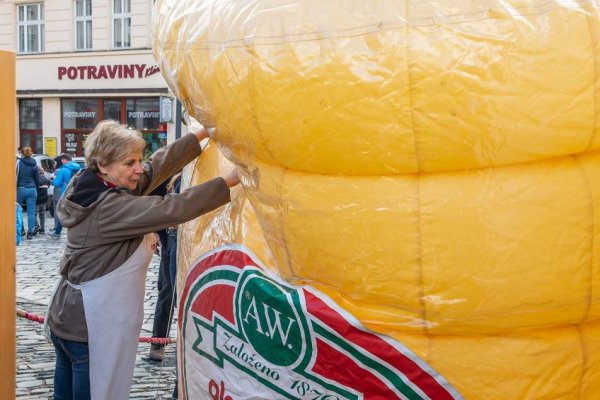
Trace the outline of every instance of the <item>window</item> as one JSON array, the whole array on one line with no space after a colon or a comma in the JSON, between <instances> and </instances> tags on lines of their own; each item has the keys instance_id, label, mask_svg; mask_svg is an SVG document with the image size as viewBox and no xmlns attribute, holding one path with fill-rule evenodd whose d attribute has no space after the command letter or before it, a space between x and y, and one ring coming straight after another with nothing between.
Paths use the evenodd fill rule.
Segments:
<instances>
[{"instance_id":1,"label":"window","mask_svg":"<svg viewBox=\"0 0 600 400\"><path fill-rule=\"evenodd\" d=\"M101 101L97 98L85 98L81 99L61 99L62 113L62 151L77 156L82 156L84 153L84 146L87 136L93 129L101 118Z\"/></svg>"},{"instance_id":2,"label":"window","mask_svg":"<svg viewBox=\"0 0 600 400\"><path fill-rule=\"evenodd\" d=\"M126 100L127 125L138 130L159 130L159 123L160 114L159 107L159 102L158 98L130 98Z\"/></svg>"},{"instance_id":3,"label":"window","mask_svg":"<svg viewBox=\"0 0 600 400\"><path fill-rule=\"evenodd\" d=\"M98 121L98 99L64 99L62 102L62 123L63 129L93 129Z\"/></svg>"},{"instance_id":4,"label":"window","mask_svg":"<svg viewBox=\"0 0 600 400\"><path fill-rule=\"evenodd\" d=\"M131 18L130 14L131 10L131 0L113 0L113 48L129 48L131 44L130 36L131 38Z\"/></svg>"},{"instance_id":5,"label":"window","mask_svg":"<svg viewBox=\"0 0 600 400\"><path fill-rule=\"evenodd\" d=\"M76 50L92 50L92 0L75 0L75 38Z\"/></svg>"},{"instance_id":6,"label":"window","mask_svg":"<svg viewBox=\"0 0 600 400\"><path fill-rule=\"evenodd\" d=\"M18 53L37 53L44 52L44 5L40 3L41 4L25 4L17 6L18 49Z\"/></svg>"},{"instance_id":7,"label":"window","mask_svg":"<svg viewBox=\"0 0 600 400\"><path fill-rule=\"evenodd\" d=\"M160 109L159 98L128 98L126 101L126 111L127 125L132 128L139 130L142 134L147 145L144 151L144 158L148 158L154 152L167 144L166 124L160 124Z\"/></svg>"},{"instance_id":8,"label":"window","mask_svg":"<svg viewBox=\"0 0 600 400\"><path fill-rule=\"evenodd\" d=\"M147 144L143 154L146 158L159 148L167 145L167 123L160 123L160 101L159 97L147 98L65 98L61 100L62 118L62 151L78 156L83 156L86 138L100 120L112 119L126 125L131 128L140 130Z\"/></svg>"},{"instance_id":9,"label":"window","mask_svg":"<svg viewBox=\"0 0 600 400\"><path fill-rule=\"evenodd\" d=\"M104 114L103 119L109 119L117 121L121 121L121 106L122 102L121 99L105 99L103 104Z\"/></svg>"},{"instance_id":10,"label":"window","mask_svg":"<svg viewBox=\"0 0 600 400\"><path fill-rule=\"evenodd\" d=\"M19 102L19 120L20 142L21 146L31 147L35 153L43 153L42 116L42 99L21 99Z\"/></svg>"},{"instance_id":11,"label":"window","mask_svg":"<svg viewBox=\"0 0 600 400\"><path fill-rule=\"evenodd\" d=\"M42 101L38 99L20 99L19 118L19 123L20 129L37 130L42 129Z\"/></svg>"}]
</instances>

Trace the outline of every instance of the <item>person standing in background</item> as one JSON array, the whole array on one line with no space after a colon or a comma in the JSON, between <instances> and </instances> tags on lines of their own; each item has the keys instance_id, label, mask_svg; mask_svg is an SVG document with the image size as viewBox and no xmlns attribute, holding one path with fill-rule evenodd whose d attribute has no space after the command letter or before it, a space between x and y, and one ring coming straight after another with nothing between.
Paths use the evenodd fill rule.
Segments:
<instances>
[{"instance_id":1,"label":"person standing in background","mask_svg":"<svg viewBox=\"0 0 600 400\"><path fill-rule=\"evenodd\" d=\"M56 170L54 179L52 183L55 188L61 188L58 197L55 194L53 195L57 202L65 191L71 179L81 168L77 162L72 161L72 156L64 152L59 158L61 164L60 168ZM59 238L62 230L62 225L55 211L55 228L49 233L50 237Z\"/></svg>"},{"instance_id":2,"label":"person standing in background","mask_svg":"<svg viewBox=\"0 0 600 400\"><path fill-rule=\"evenodd\" d=\"M169 251L167 233L166 228L156 232L160 240L160 260L157 284L158 295L155 307L155 311L153 323L152 337L158 337L163 338L169 335L172 314L173 298L172 286L170 281L169 268ZM164 345L158 345L152 344L148 357L151 361L163 361ZM167 180L150 194L163 197L167 194L167 184L170 182Z\"/></svg>"},{"instance_id":3,"label":"person standing in background","mask_svg":"<svg viewBox=\"0 0 600 400\"><path fill-rule=\"evenodd\" d=\"M23 157L17 161L16 173L17 181L17 203L22 204L25 202L27 209L28 228L27 233L27 239L32 239L34 235L35 223L35 211L37 195L37 189L39 186L39 174L36 161L32 157L33 153L31 147L23 147L21 150Z\"/></svg>"},{"instance_id":4,"label":"person standing in background","mask_svg":"<svg viewBox=\"0 0 600 400\"><path fill-rule=\"evenodd\" d=\"M57 204L60 199L61 195L61 187L53 186L53 205L52 212L54 220L54 228L50 230L51 235L58 228L60 233L62 227L60 221L56 213ZM60 156L54 157L54 173L52 179L55 178L58 171L62 166L62 162Z\"/></svg>"},{"instance_id":5,"label":"person standing in background","mask_svg":"<svg viewBox=\"0 0 600 400\"><path fill-rule=\"evenodd\" d=\"M174 288L175 280L175 276L172 272L172 267L173 258L176 257L176 242L177 234L176 227L172 226L163 231L157 232L160 238L161 244L161 257L157 287L159 293L156 304L153 324L152 337L157 338L164 338L169 336L175 302L174 297L175 293ZM163 196L163 197L169 193L175 193L174 189L174 183L177 178L181 176L181 171L173 177L159 186L152 194ZM164 345L152 344L148 356L150 360L159 362L163 360L164 352ZM179 195L179 191L175 192Z\"/></svg>"},{"instance_id":6,"label":"person standing in background","mask_svg":"<svg viewBox=\"0 0 600 400\"><path fill-rule=\"evenodd\" d=\"M15 222L16 220L16 244L17 246L21 243L22 237L21 233L23 229L23 224L22 207L17 203L15 203L16 209Z\"/></svg>"},{"instance_id":7,"label":"person standing in background","mask_svg":"<svg viewBox=\"0 0 600 400\"><path fill-rule=\"evenodd\" d=\"M34 230L34 235L38 233L45 234L45 214L47 209L48 195L48 188L50 187L51 183L49 179L45 177L45 171L39 166L39 186L37 190L37 197L35 210L36 218L36 224Z\"/></svg>"},{"instance_id":8,"label":"person standing in background","mask_svg":"<svg viewBox=\"0 0 600 400\"><path fill-rule=\"evenodd\" d=\"M177 297L176 290L177 266L177 231L178 227L176 225L171 227L167 228L169 256L169 270L172 289L173 302L173 306L176 306ZM167 192L179 194L181 185L181 171L172 178L167 186ZM172 399L178 399L178 374L177 351L175 353L176 360L175 363L175 385L172 394Z\"/></svg>"}]
</instances>

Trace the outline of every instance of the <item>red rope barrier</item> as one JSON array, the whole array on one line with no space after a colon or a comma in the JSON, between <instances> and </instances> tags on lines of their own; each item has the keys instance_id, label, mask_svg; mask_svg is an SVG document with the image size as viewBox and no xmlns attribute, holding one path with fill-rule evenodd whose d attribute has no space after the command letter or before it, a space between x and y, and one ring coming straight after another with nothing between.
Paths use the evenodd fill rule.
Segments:
<instances>
[{"instance_id":1,"label":"red rope barrier","mask_svg":"<svg viewBox=\"0 0 600 400\"><path fill-rule=\"evenodd\" d=\"M159 345L164 345L177 342L176 341L176 339L172 338L164 338L144 337L140 337L138 342L149 343Z\"/></svg>"},{"instance_id":2,"label":"red rope barrier","mask_svg":"<svg viewBox=\"0 0 600 400\"><path fill-rule=\"evenodd\" d=\"M166 345L172 343L176 343L177 339L175 338L164 338L144 337L140 337L138 342L149 343L159 345ZM16 310L16 314L18 317L26 319L35 322L40 323L44 323L45 319L43 316L39 316L35 314L27 312L18 308Z\"/></svg>"},{"instance_id":3,"label":"red rope barrier","mask_svg":"<svg viewBox=\"0 0 600 400\"><path fill-rule=\"evenodd\" d=\"M45 319L44 317L40 316L30 313L17 309L17 316L27 319L31 321L40 323L44 323ZM19 312L20 310L22 313L21 315Z\"/></svg>"}]
</instances>

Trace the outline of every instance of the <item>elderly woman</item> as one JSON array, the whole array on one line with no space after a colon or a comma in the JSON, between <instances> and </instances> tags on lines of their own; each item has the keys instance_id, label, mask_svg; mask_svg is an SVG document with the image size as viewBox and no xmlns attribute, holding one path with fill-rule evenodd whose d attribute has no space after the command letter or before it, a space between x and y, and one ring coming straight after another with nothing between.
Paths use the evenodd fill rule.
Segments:
<instances>
[{"instance_id":1,"label":"elderly woman","mask_svg":"<svg viewBox=\"0 0 600 400\"><path fill-rule=\"evenodd\" d=\"M201 153L199 142L208 136L203 127L156 152L147 164L141 164L145 143L138 131L128 129L114 121L104 121L99 123L87 140L85 154L88 167L73 178L59 204L57 210L64 227L68 227L66 248L60 262L61 280L49 307L48 324L57 357L54 382L55 399L100 399L113 400L128 399L132 379L138 339L143 317L143 301L146 272L156 245L154 232L192 219L230 201L230 187L237 185L239 180L234 170L226 178L216 178L200 185L191 187L180 194L171 194L164 197L146 195Z\"/></svg>"}]
</instances>

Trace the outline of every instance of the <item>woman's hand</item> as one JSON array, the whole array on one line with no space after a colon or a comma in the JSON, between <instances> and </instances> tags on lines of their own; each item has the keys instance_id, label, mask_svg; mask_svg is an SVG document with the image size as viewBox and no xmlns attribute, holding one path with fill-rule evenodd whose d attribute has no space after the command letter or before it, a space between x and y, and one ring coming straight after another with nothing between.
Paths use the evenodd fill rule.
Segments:
<instances>
[{"instance_id":1,"label":"woman's hand","mask_svg":"<svg viewBox=\"0 0 600 400\"><path fill-rule=\"evenodd\" d=\"M207 130L202 124L192 117L190 117L190 132L191 132L195 135L196 135L198 142L200 142L205 139L209 137L208 131Z\"/></svg>"},{"instance_id":2,"label":"woman's hand","mask_svg":"<svg viewBox=\"0 0 600 400\"><path fill-rule=\"evenodd\" d=\"M200 125L198 126L202 127L200 129L193 131L194 135L196 135L198 142L200 142L206 138L208 138L209 137L208 132L204 126Z\"/></svg>"},{"instance_id":3,"label":"woman's hand","mask_svg":"<svg viewBox=\"0 0 600 400\"><path fill-rule=\"evenodd\" d=\"M236 169L234 169L231 171L225 176L222 178L226 181L225 182L229 188L233 187L239 184L240 180Z\"/></svg>"}]
</instances>

